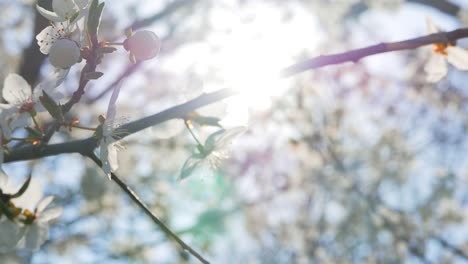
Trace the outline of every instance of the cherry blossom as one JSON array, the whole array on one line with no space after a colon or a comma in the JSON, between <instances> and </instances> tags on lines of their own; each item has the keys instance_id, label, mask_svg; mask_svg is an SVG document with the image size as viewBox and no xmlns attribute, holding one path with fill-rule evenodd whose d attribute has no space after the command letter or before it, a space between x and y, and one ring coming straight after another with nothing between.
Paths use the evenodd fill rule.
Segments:
<instances>
[{"instance_id":1,"label":"cherry blossom","mask_svg":"<svg viewBox=\"0 0 468 264\"><path fill-rule=\"evenodd\" d=\"M435 43L434 46L433 52L427 63L424 68L427 74L427 80L430 82L437 82L441 80L447 74L448 70L447 62L451 64L460 70L468 70L468 51L459 47L450 44L440 43ZM426 21L429 33L436 33L441 32L435 25L429 17Z\"/></svg>"},{"instance_id":2,"label":"cherry blossom","mask_svg":"<svg viewBox=\"0 0 468 264\"><path fill-rule=\"evenodd\" d=\"M9 217L2 217L0 213L0 232L3 236L0 236L0 252L6 252L23 248L30 250L37 250L48 238L49 221L50 222L60 216L62 209L58 207L46 210L47 206L52 202L53 198L51 195L41 199L42 189L39 182L29 178L21 188L25 187L24 191L19 191L9 182L8 178L4 172L0 170L0 191L2 203L7 204L10 211L14 212L14 215ZM28 210L33 203L37 203L33 211Z\"/></svg>"},{"instance_id":3,"label":"cherry blossom","mask_svg":"<svg viewBox=\"0 0 468 264\"><path fill-rule=\"evenodd\" d=\"M43 91L47 92L51 98L58 100L62 98L62 94L53 90L56 87L47 87L43 84L39 84L32 93L31 87L20 75L14 74L9 74L5 79L2 92L3 98L9 103L5 104L0 104L0 125L4 139L9 139L12 131L18 128L28 126L30 122L30 117L39 112L45 111L45 109L39 102L39 98L43 93Z\"/></svg>"},{"instance_id":4,"label":"cherry blossom","mask_svg":"<svg viewBox=\"0 0 468 264\"><path fill-rule=\"evenodd\" d=\"M208 137L205 141L203 146L199 145L197 149L199 151L192 154L186 161L183 166L179 179L180 180L184 179L190 176L194 170L201 166L206 162L212 169L218 168L222 161L224 159L228 157L226 149L231 144L234 139L240 135L245 132L246 128L242 126L240 127L235 127L227 130L223 129L219 130Z\"/></svg>"},{"instance_id":5,"label":"cherry blossom","mask_svg":"<svg viewBox=\"0 0 468 264\"><path fill-rule=\"evenodd\" d=\"M39 13L46 18L51 21L58 22L62 22L70 19L76 14L85 9L89 5L89 0L52 0L52 7L53 11L47 10L38 5L36 7Z\"/></svg>"},{"instance_id":6,"label":"cherry blossom","mask_svg":"<svg viewBox=\"0 0 468 264\"><path fill-rule=\"evenodd\" d=\"M106 116L102 124L102 137L100 141L100 158L102 162L102 168L110 180L111 178L111 172L115 172L118 168L118 164L117 153L121 147L116 141L115 137L122 133L117 130L114 130L116 113L116 101L118 97L120 90L120 84L114 90L112 94L110 99Z\"/></svg>"},{"instance_id":7,"label":"cherry blossom","mask_svg":"<svg viewBox=\"0 0 468 264\"><path fill-rule=\"evenodd\" d=\"M26 220L22 232L24 235L18 243L18 247L28 249L33 251L38 250L41 245L48 239L49 235L49 222L54 220L60 216L62 212L62 208L58 207L45 210L48 206L53 200L53 196L47 196L39 201L34 212L26 211Z\"/></svg>"}]
</instances>

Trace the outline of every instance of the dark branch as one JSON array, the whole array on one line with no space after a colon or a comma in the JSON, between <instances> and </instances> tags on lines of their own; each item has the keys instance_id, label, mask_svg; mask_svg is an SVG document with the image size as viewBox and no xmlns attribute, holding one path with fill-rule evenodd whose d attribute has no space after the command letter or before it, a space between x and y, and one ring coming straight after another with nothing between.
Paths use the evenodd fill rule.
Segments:
<instances>
[{"instance_id":1,"label":"dark branch","mask_svg":"<svg viewBox=\"0 0 468 264\"><path fill-rule=\"evenodd\" d=\"M186 103L175 106L153 115L128 123L116 129L123 130L126 132L122 137L135 133L147 128L175 118L183 118L189 113L199 108L213 103L234 95L235 91L228 89L222 89L215 92L204 94ZM29 160L67 153L80 153L84 155L93 151L97 144L97 140L92 137L86 139L57 144L45 145L28 146L13 150L8 154L5 155L5 163L24 160Z\"/></svg>"},{"instance_id":2,"label":"dark branch","mask_svg":"<svg viewBox=\"0 0 468 264\"><path fill-rule=\"evenodd\" d=\"M154 214L151 211L146 205L132 189L116 175L113 173L111 173L111 178L132 200L132 201L136 203L144 212L147 215L152 219L155 224L159 226L164 233L170 238L176 241L183 249L191 254L198 259L201 263L209 264L209 262L205 259L196 251L188 245L173 232ZM87 156L92 160L100 167L103 165L100 160L96 155L91 152Z\"/></svg>"},{"instance_id":3,"label":"dark branch","mask_svg":"<svg viewBox=\"0 0 468 264\"><path fill-rule=\"evenodd\" d=\"M315 69L330 65L341 64L347 62L357 62L365 57L389 52L414 49L423 46L436 43L454 43L459 39L468 37L468 28L464 28L448 32L443 32L397 42L383 43L367 47L336 54L319 56L291 65L282 71L282 75L286 77L300 73L308 70Z\"/></svg>"},{"instance_id":4,"label":"dark branch","mask_svg":"<svg viewBox=\"0 0 468 264\"><path fill-rule=\"evenodd\" d=\"M411 2L420 4L432 7L440 11L441 12L454 16L460 11L460 7L457 5L448 1L444 0L407 0L407 2Z\"/></svg>"}]
</instances>

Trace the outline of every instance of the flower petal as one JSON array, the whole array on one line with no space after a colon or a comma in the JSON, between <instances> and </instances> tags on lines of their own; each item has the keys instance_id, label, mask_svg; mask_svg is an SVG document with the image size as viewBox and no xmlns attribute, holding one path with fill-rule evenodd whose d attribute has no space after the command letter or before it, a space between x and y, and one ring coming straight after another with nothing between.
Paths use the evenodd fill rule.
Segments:
<instances>
[{"instance_id":1,"label":"flower petal","mask_svg":"<svg viewBox=\"0 0 468 264\"><path fill-rule=\"evenodd\" d=\"M46 55L49 54L51 46L55 41L57 32L55 28L51 26L49 26L45 28L36 36L37 43L40 48L40 52Z\"/></svg>"},{"instance_id":2,"label":"flower petal","mask_svg":"<svg viewBox=\"0 0 468 264\"><path fill-rule=\"evenodd\" d=\"M39 216L38 221L42 223L45 223L57 218L62 214L63 210L63 208L59 207L55 207L57 208L52 208L47 210L43 212Z\"/></svg>"},{"instance_id":3,"label":"flower petal","mask_svg":"<svg viewBox=\"0 0 468 264\"><path fill-rule=\"evenodd\" d=\"M39 202L36 207L37 212L40 213L53 201L54 197L52 196L48 196L39 201Z\"/></svg>"},{"instance_id":4,"label":"flower petal","mask_svg":"<svg viewBox=\"0 0 468 264\"><path fill-rule=\"evenodd\" d=\"M197 167L202 163L203 159L202 159L195 157L192 154L192 156L188 158L185 162L183 166L180 174L178 180L182 180L190 176Z\"/></svg>"},{"instance_id":5,"label":"flower petal","mask_svg":"<svg viewBox=\"0 0 468 264\"><path fill-rule=\"evenodd\" d=\"M61 22L66 20L62 17L61 17L55 13L45 9L38 5L36 5L36 8L37 10L42 16L51 21L57 22Z\"/></svg>"},{"instance_id":6,"label":"flower petal","mask_svg":"<svg viewBox=\"0 0 468 264\"><path fill-rule=\"evenodd\" d=\"M431 34L440 32L440 31L437 27L433 22L431 17L426 17L426 23L428 31L428 33L430 33Z\"/></svg>"},{"instance_id":7,"label":"flower petal","mask_svg":"<svg viewBox=\"0 0 468 264\"><path fill-rule=\"evenodd\" d=\"M0 189L3 189L4 190L8 184L8 179L7 175L3 172L4 171L0 169Z\"/></svg>"},{"instance_id":8,"label":"flower petal","mask_svg":"<svg viewBox=\"0 0 468 264\"><path fill-rule=\"evenodd\" d=\"M240 135L246 131L246 127L240 126L239 127L235 127L227 130L222 129L214 133L208 137L205 143L205 149L209 152L216 150L220 150L225 148L230 144L231 144L234 138Z\"/></svg>"},{"instance_id":9,"label":"flower petal","mask_svg":"<svg viewBox=\"0 0 468 264\"><path fill-rule=\"evenodd\" d=\"M10 74L5 78L3 90L3 98L11 104L15 105L22 104L25 100L31 96L31 87L20 75L12 73L14 74Z\"/></svg>"},{"instance_id":10,"label":"flower petal","mask_svg":"<svg viewBox=\"0 0 468 264\"><path fill-rule=\"evenodd\" d=\"M78 8L74 2L73 0L53 0L52 2L52 6L55 13L59 16L65 20L67 20L72 17L71 16L77 12L78 12Z\"/></svg>"},{"instance_id":11,"label":"flower petal","mask_svg":"<svg viewBox=\"0 0 468 264\"><path fill-rule=\"evenodd\" d=\"M106 116L106 119L111 121L112 123L115 118L116 112L116 102L120 91L121 83L119 83L114 89L110 99Z\"/></svg>"},{"instance_id":12,"label":"flower petal","mask_svg":"<svg viewBox=\"0 0 468 264\"><path fill-rule=\"evenodd\" d=\"M110 180L111 178L111 172L113 172L117 170L119 166L118 167L118 162L117 149L114 143L107 144L105 143L101 143L100 152L100 156L102 163L102 168ZM106 138L100 139L104 141L108 138Z\"/></svg>"},{"instance_id":13,"label":"flower petal","mask_svg":"<svg viewBox=\"0 0 468 264\"><path fill-rule=\"evenodd\" d=\"M20 243L21 246L27 249L34 251L38 250L43 243L48 239L49 235L49 229L47 224L33 224L31 225L26 227L26 233L24 237Z\"/></svg>"},{"instance_id":14,"label":"flower petal","mask_svg":"<svg viewBox=\"0 0 468 264\"><path fill-rule=\"evenodd\" d=\"M447 62L446 64L445 59L442 55L434 54L430 57L430 58L427 64L425 65L424 70L425 70L427 74L427 78L428 82L437 82L441 80L447 73Z\"/></svg>"},{"instance_id":15,"label":"flower petal","mask_svg":"<svg viewBox=\"0 0 468 264\"><path fill-rule=\"evenodd\" d=\"M2 220L4 221L0 221L0 253L5 253L11 251L12 251L17 247L18 241L22 238L23 234L23 230L20 227L18 223L8 220Z\"/></svg>"},{"instance_id":16,"label":"flower petal","mask_svg":"<svg viewBox=\"0 0 468 264\"><path fill-rule=\"evenodd\" d=\"M81 9L83 9L89 4L89 0L75 0L75 4Z\"/></svg>"},{"instance_id":17,"label":"flower petal","mask_svg":"<svg viewBox=\"0 0 468 264\"><path fill-rule=\"evenodd\" d=\"M449 63L450 63L458 69L461 70L468 70L468 50L455 46L447 48L447 59Z\"/></svg>"}]
</instances>

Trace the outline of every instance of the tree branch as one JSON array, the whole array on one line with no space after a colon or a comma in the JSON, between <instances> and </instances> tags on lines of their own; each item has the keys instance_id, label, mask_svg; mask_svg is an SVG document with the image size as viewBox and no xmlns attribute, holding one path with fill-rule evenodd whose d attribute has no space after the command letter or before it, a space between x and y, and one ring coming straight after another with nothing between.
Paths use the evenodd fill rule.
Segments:
<instances>
[{"instance_id":1,"label":"tree branch","mask_svg":"<svg viewBox=\"0 0 468 264\"><path fill-rule=\"evenodd\" d=\"M119 130L123 130L126 132L121 138L158 124L162 123L171 119L179 118L183 118L189 113L199 108L232 96L237 92L229 89L222 89L211 93L203 94L196 98L190 101L167 109L163 111L147 117L125 124L117 128ZM64 143L45 145L32 145L13 150L5 156L4 162L6 163L10 162L36 159L66 153L78 153L86 155L95 149L98 142L93 136L86 139L72 141Z\"/></svg>"},{"instance_id":2,"label":"tree branch","mask_svg":"<svg viewBox=\"0 0 468 264\"><path fill-rule=\"evenodd\" d=\"M284 69L281 73L283 77L288 77L309 70L319 68L330 65L340 64L346 62L356 62L365 57L377 54L395 51L414 49L426 45L438 43L454 43L459 39L468 37L468 28L464 28L448 32L443 32L397 42L387 43L383 43L342 53L315 57L292 65ZM125 124L118 128L126 131L122 138L126 136L174 118L182 118L188 113L196 109L231 96L236 93L229 89L223 89L212 93L204 94L188 102L168 109L159 113ZM22 160L30 160L63 153L86 153L90 147L96 147L96 140L91 137L87 139L58 144L38 146L29 146L13 150L5 156L5 162L10 162ZM64 149L60 150L61 146Z\"/></svg>"},{"instance_id":3,"label":"tree branch","mask_svg":"<svg viewBox=\"0 0 468 264\"><path fill-rule=\"evenodd\" d=\"M201 263L209 264L209 262L205 259L196 251L188 245L182 240L173 232L154 214L151 211L146 205L132 189L115 174L111 172L111 179L132 199L145 213L147 215L152 219L154 223L158 225L165 234L170 238L176 241L183 249L191 254L198 259ZM92 152L85 154L92 160L100 167L102 166L100 159Z\"/></svg>"},{"instance_id":4,"label":"tree branch","mask_svg":"<svg viewBox=\"0 0 468 264\"><path fill-rule=\"evenodd\" d=\"M438 43L453 44L459 39L468 37L468 28L464 28L448 32L441 32L420 37L397 42L382 43L375 45L346 52L329 55L318 56L292 65L284 69L281 73L285 78L308 70L319 68L330 65L341 64L347 62L357 62L363 58L374 55L384 53L396 51L415 49L426 45Z\"/></svg>"}]
</instances>

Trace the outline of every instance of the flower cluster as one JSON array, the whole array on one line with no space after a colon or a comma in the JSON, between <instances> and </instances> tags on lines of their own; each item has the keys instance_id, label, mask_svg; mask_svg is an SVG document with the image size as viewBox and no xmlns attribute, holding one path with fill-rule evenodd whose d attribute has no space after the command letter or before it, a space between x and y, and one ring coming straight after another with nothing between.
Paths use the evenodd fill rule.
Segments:
<instances>
[{"instance_id":1,"label":"flower cluster","mask_svg":"<svg viewBox=\"0 0 468 264\"><path fill-rule=\"evenodd\" d=\"M81 56L80 47L84 44L85 38L85 27L87 19L89 0L52 0L53 11L49 11L37 5L37 9L40 14L51 21L51 25L42 30L36 37L39 46L42 53L49 56L50 63L55 67L59 69L66 70L81 60Z\"/></svg>"},{"instance_id":2,"label":"flower cluster","mask_svg":"<svg viewBox=\"0 0 468 264\"><path fill-rule=\"evenodd\" d=\"M4 253L18 249L38 250L43 243L48 239L50 222L59 217L62 211L61 208L46 209L54 198L51 195L41 199L41 188L38 182L34 181L30 176L16 193L15 188L10 184L5 173L0 170L0 253ZM33 210L28 209L32 204L35 205Z\"/></svg>"}]
</instances>

